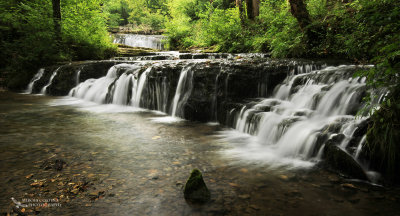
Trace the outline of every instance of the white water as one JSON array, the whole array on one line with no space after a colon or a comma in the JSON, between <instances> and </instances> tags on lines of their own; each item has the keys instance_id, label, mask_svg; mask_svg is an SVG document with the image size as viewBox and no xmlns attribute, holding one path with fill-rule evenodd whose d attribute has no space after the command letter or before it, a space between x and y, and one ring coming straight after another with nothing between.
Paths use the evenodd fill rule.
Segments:
<instances>
[{"instance_id":1,"label":"white water","mask_svg":"<svg viewBox=\"0 0 400 216\"><path fill-rule=\"evenodd\" d=\"M79 84L69 92L69 96L78 98L100 104L112 104L146 108L151 105L146 103L148 97L152 97L155 102L152 107L166 114L168 102L168 85L166 77L162 77L158 82L154 83L154 88L151 88L148 83L148 76L152 69L150 66L137 77L141 68L135 65L123 64L119 64L112 67L108 70L107 75L98 79L89 79ZM177 117L183 117L183 109L185 104L190 96L193 86L192 81L193 73L192 66L185 66L181 72L176 89L174 98L171 104L171 111L172 117L164 117L153 119L155 121L167 123L171 122L182 121ZM118 71L123 68L123 69L127 70L118 77Z\"/></svg>"},{"instance_id":2,"label":"white water","mask_svg":"<svg viewBox=\"0 0 400 216\"><path fill-rule=\"evenodd\" d=\"M132 80L132 74L127 75L126 73L123 73L118 79L115 84L115 88L112 102L113 104L126 105L127 103L128 98L127 97L129 89L129 84Z\"/></svg>"},{"instance_id":3,"label":"white water","mask_svg":"<svg viewBox=\"0 0 400 216\"><path fill-rule=\"evenodd\" d=\"M162 41L166 37L159 35L147 35L127 34L116 34L113 43L117 43L126 45L134 47L139 47L150 48L159 50L163 50L164 48Z\"/></svg>"},{"instance_id":4,"label":"white water","mask_svg":"<svg viewBox=\"0 0 400 216\"><path fill-rule=\"evenodd\" d=\"M57 74L58 70L63 66L61 66L57 68L52 74L50 78L48 83L42 88L40 93L45 95L47 91L47 88L51 85L54 78Z\"/></svg>"},{"instance_id":5,"label":"white water","mask_svg":"<svg viewBox=\"0 0 400 216\"><path fill-rule=\"evenodd\" d=\"M114 66L108 70L108 71L107 75L98 79L89 79L82 83L81 83L76 87L70 91L70 95L79 98L83 99L87 101L92 101L98 103L105 103L107 92L108 94L108 88L110 84L114 82L117 77L117 76L116 72L118 68Z\"/></svg>"},{"instance_id":6,"label":"white water","mask_svg":"<svg viewBox=\"0 0 400 216\"><path fill-rule=\"evenodd\" d=\"M365 85L365 80L347 79L337 80L342 71L355 69L355 66L341 66L337 67L331 67L303 74L289 76L284 83L276 88L275 93L271 98L261 100L258 104L251 107L243 106L237 115L234 127L239 132L251 134L252 136L241 138L239 144L228 152L233 156L253 161L257 159L285 166L298 166L302 167L313 164L313 161L318 161L322 158L324 144L317 144L318 136L322 133L344 133L345 139L341 145L345 148L358 125L363 119L357 120L349 112L358 107L361 96L360 92ZM237 136L232 135L233 132L226 131L221 134L227 139L235 142ZM271 112L261 112L263 107L270 107ZM293 86L298 80L302 80L304 84ZM335 125L343 125L333 132Z\"/></svg>"},{"instance_id":7,"label":"white water","mask_svg":"<svg viewBox=\"0 0 400 216\"><path fill-rule=\"evenodd\" d=\"M28 86L25 92L23 93L30 94L31 94L35 83L37 81L43 76L45 70L42 67L34 76Z\"/></svg>"},{"instance_id":8,"label":"white water","mask_svg":"<svg viewBox=\"0 0 400 216\"><path fill-rule=\"evenodd\" d=\"M359 157L363 146L366 141L366 135L364 135L360 141L357 147L356 151L354 155L354 156L357 160Z\"/></svg>"},{"instance_id":9,"label":"white water","mask_svg":"<svg viewBox=\"0 0 400 216\"><path fill-rule=\"evenodd\" d=\"M81 69L77 71L76 74L76 86L79 85L80 81L79 82L80 78Z\"/></svg>"},{"instance_id":10,"label":"white water","mask_svg":"<svg viewBox=\"0 0 400 216\"><path fill-rule=\"evenodd\" d=\"M192 91L193 86L192 81L193 73L192 66L187 66L182 69L179 79L172 105L172 116L175 117L180 116L178 117L183 117L183 110L184 106L190 95Z\"/></svg>"},{"instance_id":11,"label":"white water","mask_svg":"<svg viewBox=\"0 0 400 216\"><path fill-rule=\"evenodd\" d=\"M140 107L141 98L142 96L143 90L147 81L147 77L152 68L150 67L149 67L142 73L140 77L137 85L134 85L132 100L132 105L136 107Z\"/></svg>"},{"instance_id":12,"label":"white water","mask_svg":"<svg viewBox=\"0 0 400 216\"><path fill-rule=\"evenodd\" d=\"M356 66L340 66L311 71L312 67L300 67L292 71L288 71L289 76L282 84L276 87L273 96L269 98L257 99L253 105L244 106L239 110L232 109L227 114L234 119L233 127L238 131L222 131L223 140L233 143L233 148L227 151L229 156L243 158L250 161L258 160L279 166L300 167L309 167L322 159L325 140L319 141L321 135L327 135L328 139L337 134L343 134L345 139L339 144L342 149L357 158L361 150L362 142L357 147L348 145L356 130L363 119L355 119L353 115L360 107L362 93L365 89L365 79L352 79L347 72L356 70ZM121 109L132 111L140 107L157 110L167 113L168 104L171 116L156 117L150 120L162 123L171 123L180 121L184 113L184 107L191 94L193 87L193 66L186 65L181 71L172 101L168 101L169 81L165 76L152 75L159 68L148 67L144 72L141 66L133 64L118 64L109 69L106 76L96 79L90 79L81 83L71 90L69 95L87 102L95 102L96 105L88 105L87 109L97 112L107 112L113 109L120 110L116 105L128 107ZM225 97L227 94L230 74L228 72L225 77ZM214 109L216 109L216 95L212 101ZM218 75L214 84L218 86ZM109 104L102 107L98 104ZM52 74L55 76L58 69ZM54 77L51 77L49 85ZM151 71L152 76L148 77Z\"/></svg>"},{"instance_id":13,"label":"white water","mask_svg":"<svg viewBox=\"0 0 400 216\"><path fill-rule=\"evenodd\" d=\"M116 104L122 105L126 105L128 100L127 96L129 84L132 79L132 74L127 75L127 72L137 72L138 68L137 66L128 64L120 64L112 67L108 70L107 75L98 79L89 79L81 83L74 88L69 92L69 96L74 97L80 98L85 100L95 102L101 104L106 103L107 96L108 96L111 85L115 82L114 89L114 93L112 98L110 102ZM127 69L127 71L118 78L117 72L122 68Z\"/></svg>"}]
</instances>

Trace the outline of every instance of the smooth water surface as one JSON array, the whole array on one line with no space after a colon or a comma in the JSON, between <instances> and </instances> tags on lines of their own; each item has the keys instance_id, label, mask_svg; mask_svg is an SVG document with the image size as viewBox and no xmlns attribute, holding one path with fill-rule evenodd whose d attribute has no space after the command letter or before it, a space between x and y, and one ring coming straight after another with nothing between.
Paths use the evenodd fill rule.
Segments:
<instances>
[{"instance_id":1,"label":"smooth water surface","mask_svg":"<svg viewBox=\"0 0 400 216\"><path fill-rule=\"evenodd\" d=\"M235 144L226 139L221 138L221 131L228 131L217 125L171 120L159 112L152 112L137 108L114 105L100 105L66 97L53 97L0 92L0 184L0 213L6 213L13 205L11 197L21 200L26 197L35 198L58 198L61 207L45 207L37 210L34 214L45 215L398 215L400 211L398 190L379 187L343 179L335 174L313 167L303 168L275 167L256 159L252 163L228 154ZM203 206L192 206L186 203L183 197L183 185L194 167L203 171L203 177L211 192L211 201ZM66 164L61 171L43 169L43 162L56 158L64 160ZM78 191L73 191L77 182L84 182L86 186ZM35 186L35 181L45 183L39 187Z\"/></svg>"}]
</instances>

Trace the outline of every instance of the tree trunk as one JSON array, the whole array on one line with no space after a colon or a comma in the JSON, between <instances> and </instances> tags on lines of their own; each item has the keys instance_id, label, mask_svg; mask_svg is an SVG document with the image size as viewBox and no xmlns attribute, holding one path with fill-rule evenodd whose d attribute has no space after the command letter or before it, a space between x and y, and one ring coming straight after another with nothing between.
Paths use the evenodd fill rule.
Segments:
<instances>
[{"instance_id":1,"label":"tree trunk","mask_svg":"<svg viewBox=\"0 0 400 216\"><path fill-rule=\"evenodd\" d=\"M236 6L239 8L240 18L242 26L244 26L244 21L245 17L243 5L243 0L236 0Z\"/></svg>"},{"instance_id":2,"label":"tree trunk","mask_svg":"<svg viewBox=\"0 0 400 216\"><path fill-rule=\"evenodd\" d=\"M260 0L246 0L246 4L247 14L248 19L252 20L259 15L259 8Z\"/></svg>"},{"instance_id":3,"label":"tree trunk","mask_svg":"<svg viewBox=\"0 0 400 216\"><path fill-rule=\"evenodd\" d=\"M304 31L306 28L311 22L311 20L305 4L303 0L289 0L291 10L290 11L291 13L297 20L301 29Z\"/></svg>"},{"instance_id":4,"label":"tree trunk","mask_svg":"<svg viewBox=\"0 0 400 216\"><path fill-rule=\"evenodd\" d=\"M247 18L251 20L255 19L254 18L253 9L253 0L246 0L247 17Z\"/></svg>"},{"instance_id":5,"label":"tree trunk","mask_svg":"<svg viewBox=\"0 0 400 216\"><path fill-rule=\"evenodd\" d=\"M260 2L260 0L252 0L253 2L252 1L253 9L253 16L254 18L258 16L259 16Z\"/></svg>"},{"instance_id":6,"label":"tree trunk","mask_svg":"<svg viewBox=\"0 0 400 216\"><path fill-rule=\"evenodd\" d=\"M53 12L53 16L54 26L55 34L57 42L61 42L61 8L60 1L62 0L52 0Z\"/></svg>"}]
</instances>

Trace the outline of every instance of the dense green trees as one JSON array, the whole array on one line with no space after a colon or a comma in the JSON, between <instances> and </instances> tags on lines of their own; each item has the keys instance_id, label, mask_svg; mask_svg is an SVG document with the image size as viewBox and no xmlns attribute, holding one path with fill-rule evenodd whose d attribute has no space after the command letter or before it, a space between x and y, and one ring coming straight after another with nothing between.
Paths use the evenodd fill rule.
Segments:
<instances>
[{"instance_id":1,"label":"dense green trees","mask_svg":"<svg viewBox=\"0 0 400 216\"><path fill-rule=\"evenodd\" d=\"M164 28L165 17L168 13L167 0L137 0L133 1L129 0L110 0L105 2L104 11L109 17L108 21L108 25L111 27L125 26L123 25L131 24L135 29L140 30L151 30L156 31L160 30Z\"/></svg>"},{"instance_id":2,"label":"dense green trees","mask_svg":"<svg viewBox=\"0 0 400 216\"><path fill-rule=\"evenodd\" d=\"M61 61L89 59L101 59L109 56L115 49L111 42L111 39L107 31L106 20L107 17L102 13L101 0L95 0L88 1L66 0L57 1L53 0L34 1L22 0L17 1L13 0L5 0L0 2L0 36L1 40L0 45L1 52L0 57L2 59L0 67L1 73L6 74L9 88L18 89L25 88L26 82L39 67Z\"/></svg>"}]
</instances>

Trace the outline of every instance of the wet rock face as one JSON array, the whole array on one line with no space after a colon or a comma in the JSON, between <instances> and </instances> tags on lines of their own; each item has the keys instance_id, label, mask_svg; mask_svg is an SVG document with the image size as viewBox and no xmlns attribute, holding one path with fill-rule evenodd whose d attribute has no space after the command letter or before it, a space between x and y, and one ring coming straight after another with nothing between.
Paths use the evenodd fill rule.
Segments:
<instances>
[{"instance_id":1,"label":"wet rock face","mask_svg":"<svg viewBox=\"0 0 400 216\"><path fill-rule=\"evenodd\" d=\"M78 81L82 81L86 80L90 78L98 78L102 76L107 73L108 69L112 66L116 64L115 62L108 62L102 61L100 62L96 62L80 63L65 65L59 70L58 75L54 78L53 83L48 89L48 94L56 96L62 96L67 95L70 90L76 85L76 74L79 70L84 71L80 73Z\"/></svg>"},{"instance_id":2,"label":"wet rock face","mask_svg":"<svg viewBox=\"0 0 400 216\"><path fill-rule=\"evenodd\" d=\"M210 192L207 187L203 179L202 174L198 169L194 169L191 173L191 174L189 178L186 183L184 190L184 195L185 199L191 203L198 204L203 204L210 200Z\"/></svg>"},{"instance_id":3,"label":"wet rock face","mask_svg":"<svg viewBox=\"0 0 400 216\"><path fill-rule=\"evenodd\" d=\"M51 84L47 89L46 94L57 96L67 95L69 91L79 83L89 79L97 79L106 75L109 69L116 64L123 64L136 65L144 69L134 75L137 79L147 67L152 67L147 79L140 106L147 109L158 110L171 114L172 104L181 72L186 67L191 66L193 71L193 87L189 97L183 107L183 115L185 119L204 122L211 121L218 121L225 124L227 113L232 109L229 104L243 104L252 98L272 96L275 87L283 81L289 73L298 73L302 65L321 65L322 63L312 64L314 62L281 60L277 61L257 58L253 59L207 59L214 56L203 54L195 57L207 58L203 60L157 61L126 61L121 60L105 61L77 62L61 66L47 67L42 78L35 83L33 93L39 93L44 86L48 84L50 78L55 70L59 69ZM117 73L117 77L127 71L122 67ZM163 93L163 100L161 105L159 93ZM106 103L112 102L109 97ZM193 54L189 55L193 59Z\"/></svg>"},{"instance_id":4,"label":"wet rock face","mask_svg":"<svg viewBox=\"0 0 400 216\"><path fill-rule=\"evenodd\" d=\"M327 141L324 149L325 161L326 165L332 169L338 172L350 177L359 179L366 180L368 179L365 173L360 165L355 161L353 157L344 151L338 146L337 147L337 142L333 139Z\"/></svg>"}]
</instances>

